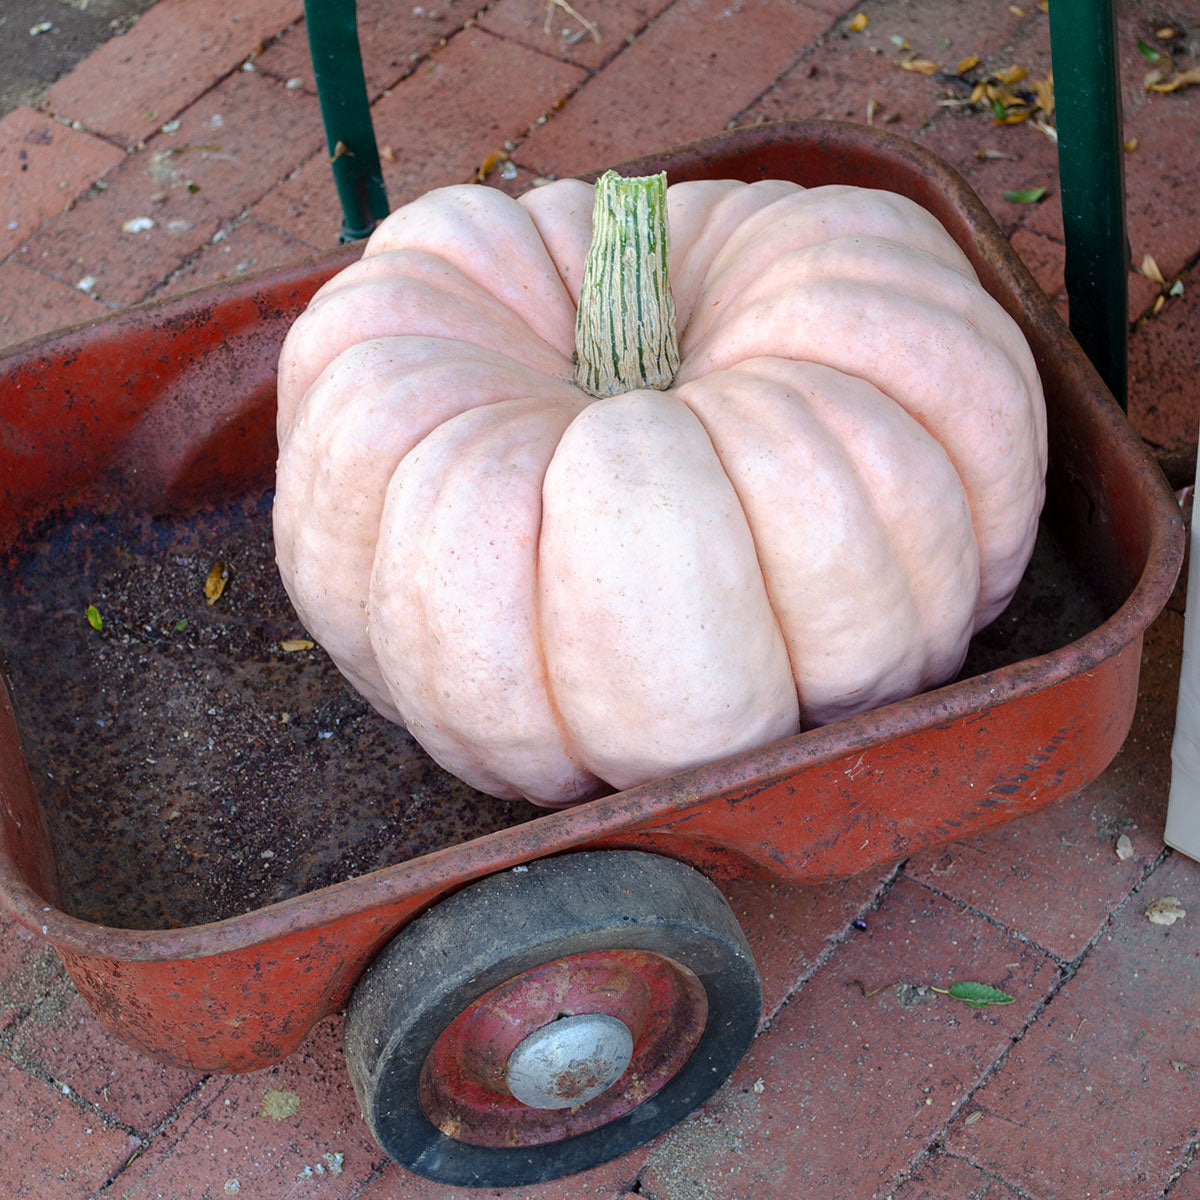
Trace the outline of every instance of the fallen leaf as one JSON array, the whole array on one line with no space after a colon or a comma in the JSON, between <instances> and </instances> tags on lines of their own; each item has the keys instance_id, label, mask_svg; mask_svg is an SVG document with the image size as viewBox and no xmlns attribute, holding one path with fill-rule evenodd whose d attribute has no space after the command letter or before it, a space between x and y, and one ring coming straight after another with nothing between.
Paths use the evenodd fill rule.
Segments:
<instances>
[{"instance_id":1,"label":"fallen leaf","mask_svg":"<svg viewBox=\"0 0 1200 1200\"><path fill-rule=\"evenodd\" d=\"M1186 912L1183 908L1178 897L1172 896L1164 896L1150 904L1144 911L1144 915L1153 923L1161 925L1171 925L1186 916Z\"/></svg>"},{"instance_id":2,"label":"fallen leaf","mask_svg":"<svg viewBox=\"0 0 1200 1200\"><path fill-rule=\"evenodd\" d=\"M1139 53L1150 62L1156 62L1164 57L1163 52L1147 44L1146 42L1139 38L1136 43Z\"/></svg>"},{"instance_id":3,"label":"fallen leaf","mask_svg":"<svg viewBox=\"0 0 1200 1200\"><path fill-rule=\"evenodd\" d=\"M866 107L866 123L873 126L875 116L879 109L879 102L873 97L868 99Z\"/></svg>"},{"instance_id":4,"label":"fallen leaf","mask_svg":"<svg viewBox=\"0 0 1200 1200\"><path fill-rule=\"evenodd\" d=\"M483 183L494 170L508 160L508 154L502 151L492 151L485 158L476 173L475 179L476 183Z\"/></svg>"},{"instance_id":5,"label":"fallen leaf","mask_svg":"<svg viewBox=\"0 0 1200 1200\"><path fill-rule=\"evenodd\" d=\"M855 32L861 32L865 31L869 23L869 19L868 15L861 11L849 20L849 28Z\"/></svg>"},{"instance_id":6,"label":"fallen leaf","mask_svg":"<svg viewBox=\"0 0 1200 1200\"><path fill-rule=\"evenodd\" d=\"M1166 297L1160 294L1155 299L1151 307L1151 315L1156 315L1161 312L1166 302Z\"/></svg>"},{"instance_id":7,"label":"fallen leaf","mask_svg":"<svg viewBox=\"0 0 1200 1200\"><path fill-rule=\"evenodd\" d=\"M1003 192L1004 198L1012 202L1022 204L1034 204L1046 195L1046 187L1033 187L1035 188L1013 190Z\"/></svg>"},{"instance_id":8,"label":"fallen leaf","mask_svg":"<svg viewBox=\"0 0 1200 1200\"><path fill-rule=\"evenodd\" d=\"M955 73L958 75L962 75L980 64L981 60L978 55L970 55L962 60L957 66Z\"/></svg>"},{"instance_id":9,"label":"fallen leaf","mask_svg":"<svg viewBox=\"0 0 1200 1200\"><path fill-rule=\"evenodd\" d=\"M1182 279L1176 279L1168 290L1168 295L1175 297L1179 297L1184 295L1184 285Z\"/></svg>"},{"instance_id":10,"label":"fallen leaf","mask_svg":"<svg viewBox=\"0 0 1200 1200\"><path fill-rule=\"evenodd\" d=\"M384 145L379 149L380 158L389 163L394 163L398 160L394 149L389 145Z\"/></svg>"},{"instance_id":11,"label":"fallen leaf","mask_svg":"<svg viewBox=\"0 0 1200 1200\"><path fill-rule=\"evenodd\" d=\"M986 160L1005 160L1016 161L1015 157L1004 152L993 148L979 147L975 153L976 158Z\"/></svg>"},{"instance_id":12,"label":"fallen leaf","mask_svg":"<svg viewBox=\"0 0 1200 1200\"><path fill-rule=\"evenodd\" d=\"M344 141L338 140L335 144L334 149L329 161L334 163L341 158L348 156L353 157L353 152Z\"/></svg>"},{"instance_id":13,"label":"fallen leaf","mask_svg":"<svg viewBox=\"0 0 1200 1200\"><path fill-rule=\"evenodd\" d=\"M1138 148L1139 140L1137 137L1126 138L1124 142L1124 148L1127 153L1132 153Z\"/></svg>"},{"instance_id":14,"label":"fallen leaf","mask_svg":"<svg viewBox=\"0 0 1200 1200\"><path fill-rule=\"evenodd\" d=\"M1002 71L996 73L996 77L1001 83L1011 86L1025 79L1028 75L1028 69L1014 65Z\"/></svg>"},{"instance_id":15,"label":"fallen leaf","mask_svg":"<svg viewBox=\"0 0 1200 1200\"><path fill-rule=\"evenodd\" d=\"M1134 854L1134 849L1131 841L1126 834L1121 834L1118 838L1115 847L1115 853L1118 859L1123 861L1131 858Z\"/></svg>"},{"instance_id":16,"label":"fallen leaf","mask_svg":"<svg viewBox=\"0 0 1200 1200\"><path fill-rule=\"evenodd\" d=\"M993 1005L1013 1003L1016 998L999 989L986 984L970 981L958 981L946 989L932 987L931 990L963 1001L973 1008L981 1008Z\"/></svg>"},{"instance_id":17,"label":"fallen leaf","mask_svg":"<svg viewBox=\"0 0 1200 1200\"><path fill-rule=\"evenodd\" d=\"M218 561L212 567L205 581L204 588L207 604L212 607L224 592L229 577L229 569L224 562Z\"/></svg>"},{"instance_id":18,"label":"fallen leaf","mask_svg":"<svg viewBox=\"0 0 1200 1200\"><path fill-rule=\"evenodd\" d=\"M103 629L103 619L97 607L93 604L87 606L85 615L88 622L92 629L98 632Z\"/></svg>"},{"instance_id":19,"label":"fallen leaf","mask_svg":"<svg viewBox=\"0 0 1200 1200\"><path fill-rule=\"evenodd\" d=\"M905 59L899 61L898 64L901 68L907 71L929 75L935 74L939 69L936 63L927 59Z\"/></svg>"},{"instance_id":20,"label":"fallen leaf","mask_svg":"<svg viewBox=\"0 0 1200 1200\"><path fill-rule=\"evenodd\" d=\"M311 639L298 638L281 641L280 646L284 651L289 653L310 650L315 647L315 643Z\"/></svg>"},{"instance_id":21,"label":"fallen leaf","mask_svg":"<svg viewBox=\"0 0 1200 1200\"><path fill-rule=\"evenodd\" d=\"M1165 279L1153 256L1147 253L1143 258L1140 265L1140 272L1147 278L1160 285L1165 285Z\"/></svg>"},{"instance_id":22,"label":"fallen leaf","mask_svg":"<svg viewBox=\"0 0 1200 1200\"><path fill-rule=\"evenodd\" d=\"M1200 83L1200 64L1182 72L1178 73L1169 80L1161 83L1157 82L1148 85L1148 89L1160 93L1169 93L1185 87Z\"/></svg>"},{"instance_id":23,"label":"fallen leaf","mask_svg":"<svg viewBox=\"0 0 1200 1200\"><path fill-rule=\"evenodd\" d=\"M282 1121L292 1116L300 1109L301 1103L300 1096L292 1090L270 1089L263 1093L261 1115L276 1121Z\"/></svg>"},{"instance_id":24,"label":"fallen leaf","mask_svg":"<svg viewBox=\"0 0 1200 1200\"><path fill-rule=\"evenodd\" d=\"M1157 30L1155 36L1161 40L1169 40L1173 38L1177 35L1177 31L1171 27L1165 27Z\"/></svg>"}]
</instances>

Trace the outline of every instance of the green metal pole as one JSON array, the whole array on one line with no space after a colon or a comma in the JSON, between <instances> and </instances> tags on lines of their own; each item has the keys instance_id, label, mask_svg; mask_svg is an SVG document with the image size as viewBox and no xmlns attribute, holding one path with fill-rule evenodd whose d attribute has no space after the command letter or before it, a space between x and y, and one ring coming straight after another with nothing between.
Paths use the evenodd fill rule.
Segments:
<instances>
[{"instance_id":1,"label":"green metal pole","mask_svg":"<svg viewBox=\"0 0 1200 1200\"><path fill-rule=\"evenodd\" d=\"M1116 54L1114 0L1051 0L1049 8L1061 196L1066 248L1065 282L1070 301L1070 329L1123 409L1127 402L1128 350L1128 275L1130 256L1126 230L1122 106Z\"/></svg>"},{"instance_id":2,"label":"green metal pole","mask_svg":"<svg viewBox=\"0 0 1200 1200\"><path fill-rule=\"evenodd\" d=\"M305 0L305 14L310 51L335 184L343 211L342 242L357 240L369 236L376 222L388 214L388 204L372 122L357 33L356 0Z\"/></svg>"}]
</instances>

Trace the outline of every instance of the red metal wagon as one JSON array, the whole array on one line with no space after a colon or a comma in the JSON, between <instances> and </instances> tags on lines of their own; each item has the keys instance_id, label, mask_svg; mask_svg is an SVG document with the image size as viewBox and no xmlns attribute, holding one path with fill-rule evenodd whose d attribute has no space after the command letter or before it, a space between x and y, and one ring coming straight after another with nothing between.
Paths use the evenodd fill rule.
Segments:
<instances>
[{"instance_id":1,"label":"red metal wagon","mask_svg":"<svg viewBox=\"0 0 1200 1200\"><path fill-rule=\"evenodd\" d=\"M229 597L174 621L139 609L144 584L175 566L194 575L210 547L256 533L269 524L275 363L284 332L315 290L357 250L136 309L17 349L0 362L0 535L8 562L0 631L13 682L0 696L0 894L19 920L54 945L79 991L116 1035L161 1061L204 1070L249 1071L287 1057L319 1018L348 1007L345 1052L365 1116L383 1147L406 1167L447 1183L517 1185L581 1170L655 1136L711 1094L738 1061L756 1031L760 985L745 941L713 882L748 877L807 883L837 879L1039 809L1097 777L1122 745L1134 712L1143 632L1168 599L1183 553L1181 517L1171 491L1082 353L978 200L953 171L914 146L871 130L821 123L742 130L635 165L679 178L775 178L889 187L930 208L949 229L1032 344L1047 394L1051 462L1038 549L1014 606L975 643L962 677L932 692L563 812L499 811L434 775L415 753L379 765L370 748L386 736L280 651L228 681L205 674L220 642L266 644L278 631L235 621L234 595L267 588L247 569L231 578ZM246 737L262 758L295 738L319 769L317 833L293 856L287 837L301 838L303 770L263 786L222 786L233 758L214 758L210 777L185 781L163 761L196 712L123 703L123 691L167 661L195 684L254 701L291 670L296 694ZM345 848L373 822L355 807L360 784L390 829L436 834L365 870ZM218 857L235 881L295 860L295 875L264 904L218 904ZM149 723L154 742L133 767L118 757L131 721ZM237 849L267 807L283 849ZM217 808L210 839L176 833L211 792ZM108 588L89 629L82 618L91 590ZM317 869L323 843L345 871Z\"/></svg>"}]
</instances>

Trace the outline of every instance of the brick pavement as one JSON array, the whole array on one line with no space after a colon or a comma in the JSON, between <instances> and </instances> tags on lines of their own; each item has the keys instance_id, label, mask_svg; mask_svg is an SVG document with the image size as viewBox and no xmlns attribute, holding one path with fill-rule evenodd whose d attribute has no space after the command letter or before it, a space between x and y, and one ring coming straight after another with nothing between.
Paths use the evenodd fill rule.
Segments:
<instances>
[{"instance_id":1,"label":"brick pavement","mask_svg":"<svg viewBox=\"0 0 1200 1200\"><path fill-rule=\"evenodd\" d=\"M745 883L729 890L764 972L765 1024L747 1059L706 1107L652 1145L570 1180L520 1190L530 1198L644 1195L659 1200L793 1197L917 1200L1191 1200L1200 1195L1200 868L1161 845L1182 611L1176 602L1146 637L1139 716L1119 760L1077 796L1034 817L823 889ZM972 81L1015 64L1044 79L1049 69L1046 17L1034 3L874 0L849 9L836 0L621 0L575 7L598 23L595 38L569 11L523 0L407 5L361 0L361 36L392 203L439 183L469 180L489 156L507 155L511 165L488 180L509 190L756 119L870 118L935 150L965 174L1061 307L1063 251L1053 144L1032 124L1001 127L964 103ZM56 82L41 100L0 122L0 346L137 302L302 258L335 244L340 222L313 91L299 0L160 0L143 18ZM103 1032L36 939L0 917L0 1193L17 1197L252 1197L441 1198L479 1194L418 1181L384 1160L357 1117L332 1018L279 1067L232 1079L165 1069L140 1057ZM1180 68L1200 61L1200 1L1123 3L1119 38L1128 134L1128 208L1134 263L1152 254L1167 284L1132 273L1131 420L1157 450L1193 447L1197 428L1200 321L1194 272L1200 245L1200 86L1164 95L1143 90L1149 64L1136 42L1171 50ZM961 974L990 979L1018 997L1012 1006L973 1012L927 989ZM1165 893L1182 897L1189 917L1169 928L1149 924L1142 909ZM1003 193L1039 184L1049 191L1038 205L1013 204ZM935 76L902 67L915 58L938 63ZM1134 853L1122 862L1112 849L1123 831ZM961 79L953 72L971 54L982 61Z\"/></svg>"}]
</instances>

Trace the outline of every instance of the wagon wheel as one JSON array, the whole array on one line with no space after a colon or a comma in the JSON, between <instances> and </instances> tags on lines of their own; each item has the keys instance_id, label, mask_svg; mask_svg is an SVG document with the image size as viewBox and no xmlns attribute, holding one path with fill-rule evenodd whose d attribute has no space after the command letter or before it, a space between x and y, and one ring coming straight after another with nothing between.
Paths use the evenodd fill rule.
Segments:
<instances>
[{"instance_id":1,"label":"wagon wheel","mask_svg":"<svg viewBox=\"0 0 1200 1200\"><path fill-rule=\"evenodd\" d=\"M759 974L737 921L715 885L691 868L656 855L615 852L586 852L540 860L469 885L411 923L385 948L357 986L346 1018L345 1055L364 1115L382 1149L407 1169L443 1183L476 1186L511 1186L558 1178L617 1156L668 1129L711 1095L741 1059L756 1031L761 1001Z\"/></svg>"}]
</instances>

